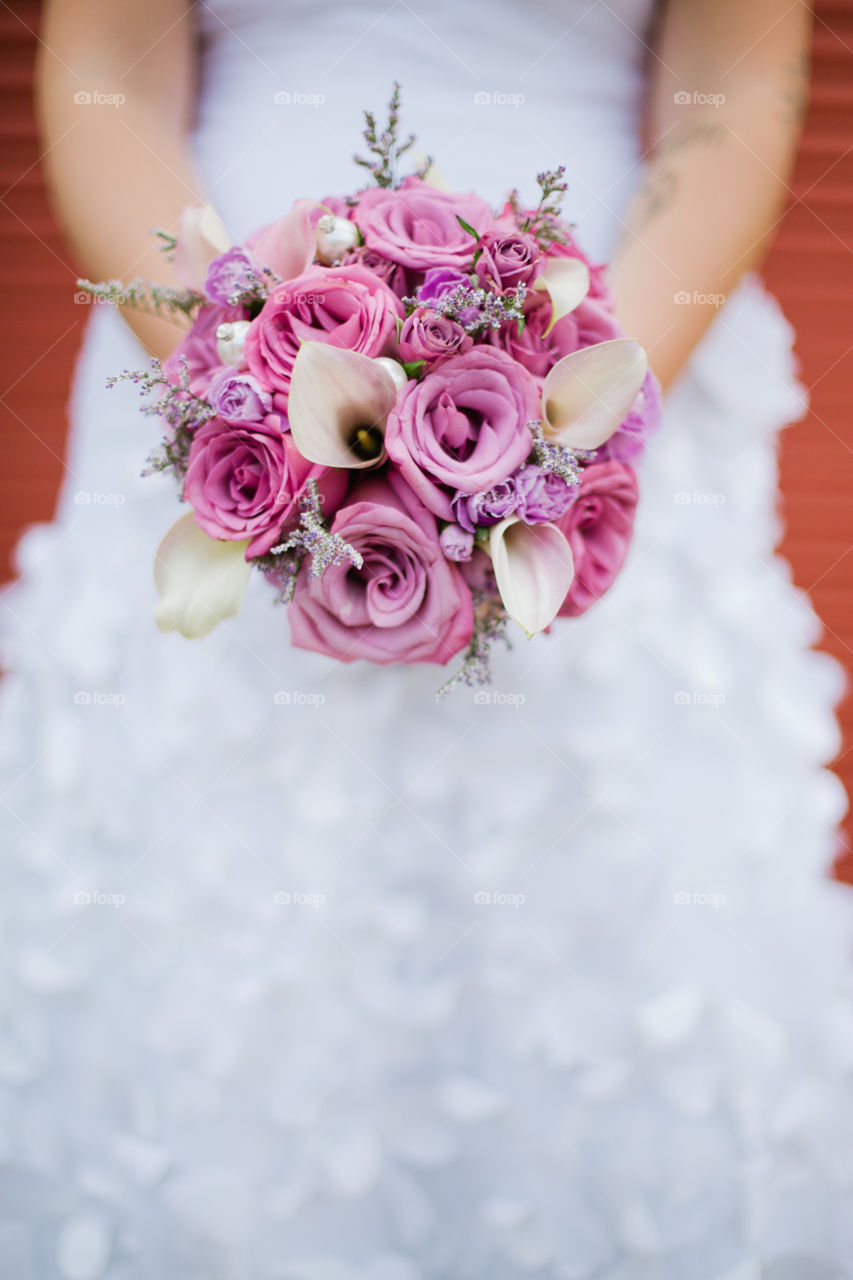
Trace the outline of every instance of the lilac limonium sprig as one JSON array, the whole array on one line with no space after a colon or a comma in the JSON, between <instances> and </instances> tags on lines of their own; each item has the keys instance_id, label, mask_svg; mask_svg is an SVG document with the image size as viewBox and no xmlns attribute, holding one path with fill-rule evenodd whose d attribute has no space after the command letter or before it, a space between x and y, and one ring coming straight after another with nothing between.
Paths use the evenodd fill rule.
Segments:
<instances>
[{"instance_id":1,"label":"lilac limonium sprig","mask_svg":"<svg viewBox=\"0 0 853 1280\"><path fill-rule=\"evenodd\" d=\"M187 357L181 357L177 385L166 377L158 359L151 358L151 371L137 369L124 371L107 379L106 384L110 390L121 382L128 382L136 386L142 396L156 395L155 399L142 406L141 413L161 418L169 429L158 452L150 455L143 475L170 469L181 479L186 470L193 431L215 414L211 405L191 392Z\"/></svg>"},{"instance_id":2,"label":"lilac limonium sprig","mask_svg":"<svg viewBox=\"0 0 853 1280\"><path fill-rule=\"evenodd\" d=\"M196 312L205 302L203 294L191 288L176 288L160 285L137 277L127 283L117 279L96 283L83 278L77 280L77 290L89 294L96 303L127 307L155 317L168 319L184 326L193 319Z\"/></svg>"},{"instance_id":3,"label":"lilac limonium sprig","mask_svg":"<svg viewBox=\"0 0 853 1280\"><path fill-rule=\"evenodd\" d=\"M312 558L309 577L318 577L327 569L348 559L356 569L363 567L363 556L338 534L331 533L323 515L321 498L316 479L310 479L299 503L300 511L300 525L279 544L271 549L270 556L287 556L291 553L300 551L310 553Z\"/></svg>"},{"instance_id":4,"label":"lilac limonium sprig","mask_svg":"<svg viewBox=\"0 0 853 1280\"><path fill-rule=\"evenodd\" d=\"M205 293L211 301L225 305L251 305L265 302L272 287L281 282L279 277L274 271L260 263L248 249L237 246L214 258L208 266L205 284Z\"/></svg>"},{"instance_id":5,"label":"lilac limonium sprig","mask_svg":"<svg viewBox=\"0 0 853 1280\"><path fill-rule=\"evenodd\" d=\"M440 297L433 299L430 304L433 310L440 315L455 321L470 335L477 335L488 329L499 329L506 321L524 322L523 304L527 293L527 286L523 283L503 294L468 283L460 283ZM406 298L402 300L409 311L414 310L421 304L416 298Z\"/></svg>"},{"instance_id":6,"label":"lilac limonium sprig","mask_svg":"<svg viewBox=\"0 0 853 1280\"><path fill-rule=\"evenodd\" d=\"M460 668L437 691L434 696L436 700L441 700L462 683L470 688L486 686L492 682L491 659L492 646L499 641L505 644L508 649L512 648L507 632L508 618L499 597L486 591L472 590L474 619L474 627L471 641Z\"/></svg>"}]
</instances>

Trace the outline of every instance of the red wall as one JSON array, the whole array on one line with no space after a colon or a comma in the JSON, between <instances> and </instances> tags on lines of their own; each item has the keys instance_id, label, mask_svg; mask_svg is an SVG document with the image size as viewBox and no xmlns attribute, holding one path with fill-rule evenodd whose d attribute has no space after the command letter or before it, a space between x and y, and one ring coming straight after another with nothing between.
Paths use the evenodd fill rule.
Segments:
<instances>
[{"instance_id":1,"label":"red wall","mask_svg":"<svg viewBox=\"0 0 853 1280\"><path fill-rule=\"evenodd\" d=\"M792 562L797 583L809 590L826 625L825 647L849 666L853 647L853 241L853 0L820 0L816 13L812 102L788 210L767 267L767 278L797 329L802 374L811 391L812 408L807 421L783 433L782 492L788 529L782 549ZM11 576L13 542L24 523L50 518L62 472L67 387L86 309L73 303L75 270L47 211L38 161L38 146L31 104L31 86L39 7L35 0L20 0L13 9L0 5L0 243L4 265L0 278L0 411L4 443L0 491L0 577ZM836 767L853 792L853 700L848 698L841 710L846 745ZM853 882L853 854L840 863L840 873Z\"/></svg>"}]
</instances>

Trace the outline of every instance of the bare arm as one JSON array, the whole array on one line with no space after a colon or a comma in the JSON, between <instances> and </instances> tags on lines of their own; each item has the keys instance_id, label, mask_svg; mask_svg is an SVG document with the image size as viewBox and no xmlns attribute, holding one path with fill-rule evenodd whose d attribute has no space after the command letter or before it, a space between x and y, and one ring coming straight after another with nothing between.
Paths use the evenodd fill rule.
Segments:
<instances>
[{"instance_id":1,"label":"bare arm","mask_svg":"<svg viewBox=\"0 0 853 1280\"><path fill-rule=\"evenodd\" d=\"M150 233L153 226L175 231L181 210L201 198L186 144L195 95L195 29L187 0L148 0L117 4L115 0L51 0L45 5L37 70L37 99L48 183L56 213L84 273L95 279L137 276L173 284L172 272ZM175 344L180 331L170 323L128 311L125 319L152 353L165 357ZM119 105L97 100L97 95L123 95ZM89 103L74 95L93 95Z\"/></svg>"},{"instance_id":2,"label":"bare arm","mask_svg":"<svg viewBox=\"0 0 853 1280\"><path fill-rule=\"evenodd\" d=\"M800 0L666 0L657 44L650 59L645 146L652 148L648 175L628 214L626 232L613 261L611 279L618 314L627 332L647 347L652 365L666 387L676 376L717 311L710 299L729 294L743 272L761 263L782 210L797 145L807 88L812 7Z\"/></svg>"}]
</instances>

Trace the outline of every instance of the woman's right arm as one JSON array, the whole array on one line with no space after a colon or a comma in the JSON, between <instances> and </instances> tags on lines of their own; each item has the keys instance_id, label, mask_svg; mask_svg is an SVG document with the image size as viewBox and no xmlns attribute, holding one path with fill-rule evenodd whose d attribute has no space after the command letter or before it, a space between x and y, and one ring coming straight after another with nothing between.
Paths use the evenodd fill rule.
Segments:
<instances>
[{"instance_id":1,"label":"woman's right arm","mask_svg":"<svg viewBox=\"0 0 853 1280\"><path fill-rule=\"evenodd\" d=\"M43 163L56 216L84 273L94 280L140 276L167 284L178 283L150 231L154 226L175 232L182 209L203 199L186 143L194 109L196 85L195 22L187 0L140 0L119 4L112 0L48 0L44 7L36 74L37 104L44 153ZM153 354L165 358L181 333L173 324L127 309L124 314L129 325Z\"/></svg>"}]
</instances>

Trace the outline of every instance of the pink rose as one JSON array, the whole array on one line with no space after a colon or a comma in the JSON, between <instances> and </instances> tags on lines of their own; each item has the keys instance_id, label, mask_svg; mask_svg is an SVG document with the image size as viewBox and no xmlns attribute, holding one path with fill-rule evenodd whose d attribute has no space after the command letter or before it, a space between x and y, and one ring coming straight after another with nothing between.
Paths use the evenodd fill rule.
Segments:
<instances>
[{"instance_id":1,"label":"pink rose","mask_svg":"<svg viewBox=\"0 0 853 1280\"><path fill-rule=\"evenodd\" d=\"M360 571L347 562L328 568L321 576L310 578L308 556L300 571L289 612L292 644L347 662L362 658L380 664L425 662L443 664L471 642L473 614L470 592L458 568L446 560L440 548L436 523L401 477L392 473L358 480L346 506L338 511L331 528L364 556Z\"/></svg>"},{"instance_id":2,"label":"pink rose","mask_svg":"<svg viewBox=\"0 0 853 1280\"><path fill-rule=\"evenodd\" d=\"M401 299L409 295L411 290L405 269L364 245L359 245L345 252L340 263L345 266L356 264L371 272L384 282ZM347 210L344 217L353 211Z\"/></svg>"},{"instance_id":3,"label":"pink rose","mask_svg":"<svg viewBox=\"0 0 853 1280\"><path fill-rule=\"evenodd\" d=\"M565 316L546 334L552 313L552 304L547 292L534 291L528 294L523 305L525 325L520 335L516 321L505 322L498 330L490 329L487 333L487 341L504 350L541 382L556 362L563 357L581 348L624 336L622 330L607 310L598 303L584 299L574 311Z\"/></svg>"},{"instance_id":4,"label":"pink rose","mask_svg":"<svg viewBox=\"0 0 853 1280\"><path fill-rule=\"evenodd\" d=\"M575 576L565 601L559 612L561 616L579 616L610 587L623 565L631 539L638 492L635 474L629 467L617 461L591 463L583 472L578 496L563 517L555 523L568 539L574 558Z\"/></svg>"},{"instance_id":5,"label":"pink rose","mask_svg":"<svg viewBox=\"0 0 853 1280\"><path fill-rule=\"evenodd\" d=\"M540 417L539 390L532 376L504 352L487 346L477 346L445 361L419 383L409 380L387 420L385 440L387 451L427 508L444 520L452 520L451 501L455 493L470 494L491 489L517 470L531 452L532 442L527 423Z\"/></svg>"},{"instance_id":6,"label":"pink rose","mask_svg":"<svg viewBox=\"0 0 853 1280\"><path fill-rule=\"evenodd\" d=\"M335 268L311 267L301 275L274 288L263 308L248 330L244 350L249 369L264 389L273 392L274 406L284 413L294 363L303 340L320 341L372 357L394 353L397 318L405 316L402 305L392 292L377 276L357 265Z\"/></svg>"},{"instance_id":7,"label":"pink rose","mask_svg":"<svg viewBox=\"0 0 853 1280\"><path fill-rule=\"evenodd\" d=\"M245 423L230 422L212 417L194 432L184 486L184 497L192 505L196 522L212 538L237 541L251 539L246 551L246 559L265 554L278 541L282 528L295 523L298 500L310 478L316 478L328 512L342 499L347 485L346 472L311 464L299 454L290 436L282 434L276 415L270 415L265 422Z\"/></svg>"},{"instance_id":8,"label":"pink rose","mask_svg":"<svg viewBox=\"0 0 853 1280\"><path fill-rule=\"evenodd\" d=\"M248 318L248 311L240 306L206 305L200 308L189 331L162 365L165 376L176 385L180 383L181 357L186 355L191 393L204 398L213 376L224 368L217 350L216 332L220 324Z\"/></svg>"},{"instance_id":9,"label":"pink rose","mask_svg":"<svg viewBox=\"0 0 853 1280\"><path fill-rule=\"evenodd\" d=\"M361 194L352 216L369 248L410 270L426 270L433 267L462 267L472 260L477 247L473 237L462 228L458 220L460 216L479 233L486 231L492 224L492 213L487 203L472 193L452 193L439 190L411 177L396 189L370 188Z\"/></svg>"}]
</instances>

